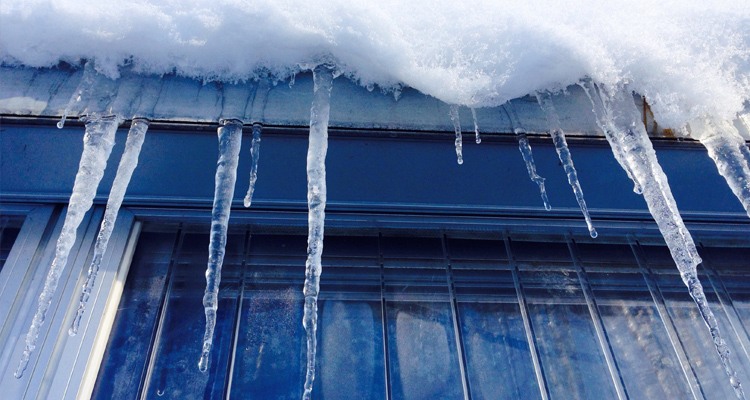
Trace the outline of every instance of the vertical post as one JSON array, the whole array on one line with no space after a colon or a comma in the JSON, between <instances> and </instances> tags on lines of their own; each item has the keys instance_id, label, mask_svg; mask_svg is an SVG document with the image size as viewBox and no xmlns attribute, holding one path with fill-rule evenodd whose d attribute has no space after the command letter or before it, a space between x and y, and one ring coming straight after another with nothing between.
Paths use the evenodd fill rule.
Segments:
<instances>
[{"instance_id":1,"label":"vertical post","mask_svg":"<svg viewBox=\"0 0 750 400\"><path fill-rule=\"evenodd\" d=\"M517 262L510 245L510 239L506 233L503 238L511 270L520 310L523 321L530 352L532 357L532 361L542 400L550 400L546 383L546 379L542 370L540 355L536 346L535 337L523 291L519 276L519 272Z\"/></svg>"},{"instance_id":2,"label":"vertical post","mask_svg":"<svg viewBox=\"0 0 750 400\"><path fill-rule=\"evenodd\" d=\"M378 233L378 240L379 264L380 268L381 296L381 304L382 326L383 336L384 354L385 374L386 400L390 400L392 396L391 391L390 362L389 351L389 340L388 336L386 299L385 296L386 289L385 284L385 274L383 258L382 243L382 233Z\"/></svg>"},{"instance_id":3,"label":"vertical post","mask_svg":"<svg viewBox=\"0 0 750 400\"><path fill-rule=\"evenodd\" d=\"M462 334L459 323L457 304L454 285L451 262L447 244L447 239L444 232L441 237L441 241L446 267L446 277L449 291L452 315L454 332L456 338L460 369L465 400L470 400L471 398L470 386L467 373L465 353L464 351Z\"/></svg>"},{"instance_id":4,"label":"vertical post","mask_svg":"<svg viewBox=\"0 0 750 400\"><path fill-rule=\"evenodd\" d=\"M249 256L249 250L251 238L252 237L249 229L246 229L243 252L241 263L240 287L237 296L237 308L235 314L230 361L230 363L225 382L224 398L228 400L231 394L231 388L233 377L233 373L235 366L235 361L237 354L237 348L239 337L242 314L242 309L244 297L247 263Z\"/></svg>"}]
</instances>

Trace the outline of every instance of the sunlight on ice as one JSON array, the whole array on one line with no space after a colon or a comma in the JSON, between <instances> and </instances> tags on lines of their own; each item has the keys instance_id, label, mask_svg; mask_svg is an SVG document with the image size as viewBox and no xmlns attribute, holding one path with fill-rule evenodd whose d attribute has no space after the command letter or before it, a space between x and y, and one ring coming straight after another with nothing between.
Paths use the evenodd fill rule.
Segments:
<instances>
[{"instance_id":1,"label":"sunlight on ice","mask_svg":"<svg viewBox=\"0 0 750 400\"><path fill-rule=\"evenodd\" d=\"M252 125L251 155L252 159L248 190L244 199L244 207L250 207L251 205L257 179L260 146L262 125L258 123Z\"/></svg>"},{"instance_id":2,"label":"sunlight on ice","mask_svg":"<svg viewBox=\"0 0 750 400\"><path fill-rule=\"evenodd\" d=\"M548 121L550 134L553 140L557 153L567 175L568 181L572 188L577 201L583 214L591 237L596 239L597 233L592 223L577 174L567 143L564 132L561 127L560 119L556 111L549 92L537 92L536 97L540 106L544 112Z\"/></svg>"},{"instance_id":3,"label":"sunlight on ice","mask_svg":"<svg viewBox=\"0 0 750 400\"><path fill-rule=\"evenodd\" d=\"M330 99L332 87L332 82L334 78L332 68L327 65L320 65L314 69L314 96L311 108L309 146L307 155L308 207L308 244L305 279L303 292L305 299L303 325L306 332L307 352L306 374L303 399L307 400L311 398L315 373L317 314L317 302L320 285L320 277L322 270L321 260L323 248L325 209L327 199L325 162L328 146L328 126L330 111Z\"/></svg>"},{"instance_id":4,"label":"sunlight on ice","mask_svg":"<svg viewBox=\"0 0 750 400\"><path fill-rule=\"evenodd\" d=\"M75 179L62 230L56 244L55 257L51 265L45 281L43 290L38 299L38 307L26 337L25 349L15 374L15 378L21 378L35 349L40 330L50 306L53 295L58 285L62 273L67 263L70 252L76 241L77 230L85 215L91 207L113 146L115 138L115 133L121 121L119 117L113 115L101 116L94 114L81 118L85 121L84 147L79 165L79 169Z\"/></svg>"},{"instance_id":5,"label":"sunlight on ice","mask_svg":"<svg viewBox=\"0 0 750 400\"><path fill-rule=\"evenodd\" d=\"M458 109L459 111L459 105L451 105L450 108L449 114L454 127L455 135L455 148L457 156L457 164L463 164L462 143L462 135L459 116Z\"/></svg>"},{"instance_id":6,"label":"sunlight on ice","mask_svg":"<svg viewBox=\"0 0 750 400\"><path fill-rule=\"evenodd\" d=\"M221 120L218 130L219 156L215 177L215 192L212 212L208 262L206 272L206 288L203 300L206 318L206 324L201 357L199 363L199 369L203 372L208 370L218 307L218 296L227 237L227 231L237 174L237 169L241 144L243 122L237 119Z\"/></svg>"},{"instance_id":7,"label":"sunlight on ice","mask_svg":"<svg viewBox=\"0 0 750 400\"><path fill-rule=\"evenodd\" d=\"M740 382L729 358L729 349L719 330L718 322L710 308L697 273L697 265L702 262L691 236L684 224L670 189L667 178L658 162L653 146L641 121L641 116L634 103L632 92L625 87L615 88L612 94L588 81L587 90L596 110L598 103L602 106L602 120L606 125L601 127L605 132L614 153L621 150L622 162L629 167L634 181L640 183L643 196L650 212L657 224L691 296L694 300L704 321L708 327L718 354L738 399L745 399Z\"/></svg>"},{"instance_id":8,"label":"sunlight on ice","mask_svg":"<svg viewBox=\"0 0 750 400\"><path fill-rule=\"evenodd\" d=\"M512 103L508 102L501 107L510 121L513 131L516 135L519 143L519 149L525 162L530 179L538 185L545 209L550 212L551 206L547 194L544 182L546 178L543 178L537 174L532 152L532 150L526 135L526 131L522 126Z\"/></svg>"},{"instance_id":9,"label":"sunlight on ice","mask_svg":"<svg viewBox=\"0 0 750 400\"><path fill-rule=\"evenodd\" d=\"M71 336L77 334L81 320L94 285L96 277L101 265L103 255L106 251L108 243L114 228L118 213L133 173L138 163L138 159L149 124L148 119L136 118L132 122L126 141L125 147L108 199L102 223L95 243L93 259L89 267L86 280L82 287L78 310L69 330Z\"/></svg>"}]
</instances>

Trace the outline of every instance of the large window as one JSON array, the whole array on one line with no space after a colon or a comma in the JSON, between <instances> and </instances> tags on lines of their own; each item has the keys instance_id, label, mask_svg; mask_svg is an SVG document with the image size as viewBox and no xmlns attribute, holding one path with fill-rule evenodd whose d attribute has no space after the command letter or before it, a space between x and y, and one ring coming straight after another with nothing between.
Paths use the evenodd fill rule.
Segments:
<instances>
[{"instance_id":1,"label":"large window","mask_svg":"<svg viewBox=\"0 0 750 400\"><path fill-rule=\"evenodd\" d=\"M692 398L725 399L734 396L706 330L664 246L645 237L603 237L593 241L584 238L494 234L470 235L425 230L417 234L399 231L353 230L329 234L325 240L319 311L317 374L314 391L315 399L514 399ZM208 226L146 223L140 236L93 394L94 399L299 399L304 380L305 346L302 318L306 239L304 232L241 225L230 228L222 279L217 329L209 372L201 374L197 367L205 321L202 304L208 243ZM748 326L750 319L750 271L745 267L750 249L706 240L700 250L705 259L700 275L743 382L750 382Z\"/></svg>"}]
</instances>

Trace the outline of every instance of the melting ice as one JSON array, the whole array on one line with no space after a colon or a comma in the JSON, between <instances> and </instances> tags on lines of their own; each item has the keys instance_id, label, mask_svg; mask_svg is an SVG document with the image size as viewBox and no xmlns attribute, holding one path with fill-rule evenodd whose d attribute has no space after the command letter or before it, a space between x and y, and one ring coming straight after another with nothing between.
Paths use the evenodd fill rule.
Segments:
<instances>
[{"instance_id":1,"label":"melting ice","mask_svg":"<svg viewBox=\"0 0 750 400\"><path fill-rule=\"evenodd\" d=\"M38 301L38 307L26 337L25 349L15 374L16 378L21 378L35 349L40 330L50 306L52 297L57 287L62 273L67 263L70 251L76 240L77 230L85 215L91 207L100 181L102 177L115 140L115 133L121 121L119 117L113 115L103 116L93 114L84 118L85 123L84 146L79 165L79 169L75 179L62 230L57 242L54 260L51 265Z\"/></svg>"},{"instance_id":2,"label":"melting ice","mask_svg":"<svg viewBox=\"0 0 750 400\"><path fill-rule=\"evenodd\" d=\"M460 122L458 110L459 109L458 105L451 105L449 114L454 127L455 135L455 149L457 156L457 164L463 164L462 141L462 135Z\"/></svg>"},{"instance_id":3,"label":"melting ice","mask_svg":"<svg viewBox=\"0 0 750 400\"><path fill-rule=\"evenodd\" d=\"M323 247L325 211L327 197L325 161L328 145L328 124L330 112L330 99L332 87L333 73L331 67L324 65L314 68L314 96L311 109L309 143L307 158L307 173L308 187L307 196L309 213L308 218L308 243L305 279L303 292L305 299L303 325L306 332L307 352L306 374L303 399L307 400L311 399L315 370L317 317L317 302L320 285L319 281L322 270L321 262Z\"/></svg>"}]
</instances>

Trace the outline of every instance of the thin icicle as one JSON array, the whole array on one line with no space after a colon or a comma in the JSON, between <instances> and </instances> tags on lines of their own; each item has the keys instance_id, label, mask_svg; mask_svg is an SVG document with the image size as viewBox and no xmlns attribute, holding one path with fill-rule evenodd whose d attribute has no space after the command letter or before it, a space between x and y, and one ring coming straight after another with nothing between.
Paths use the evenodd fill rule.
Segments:
<instances>
[{"instance_id":1,"label":"thin icicle","mask_svg":"<svg viewBox=\"0 0 750 400\"><path fill-rule=\"evenodd\" d=\"M43 290L38 299L38 307L26 337L25 349L15 374L15 378L21 378L28 364L31 354L34 350L40 330L50 306L51 300L67 262L70 251L76 240L77 230L85 215L91 207L100 181L102 177L115 140L115 133L121 120L117 116L111 115L103 117L93 114L83 118L85 123L84 146L61 234L57 241L55 256L45 281Z\"/></svg>"},{"instance_id":2,"label":"thin icicle","mask_svg":"<svg viewBox=\"0 0 750 400\"><path fill-rule=\"evenodd\" d=\"M593 109L592 110L595 116L597 124L606 136L610 137L609 133L615 129L611 120L607 118L601 98L596 93L596 89L594 84L589 78L579 83L591 101ZM624 151L617 138L612 137L609 142L613 152L614 157L625 171L628 177L633 181L634 185L633 191L638 194L642 194L642 187L636 180L630 166L624 160Z\"/></svg>"},{"instance_id":3,"label":"thin icicle","mask_svg":"<svg viewBox=\"0 0 750 400\"><path fill-rule=\"evenodd\" d=\"M94 68L94 61L87 61L84 67L82 78L67 104L60 121L57 123L57 127L61 129L63 128L66 120L73 107L76 103L80 102L84 94L93 86L94 78L97 73Z\"/></svg>"},{"instance_id":4,"label":"thin icicle","mask_svg":"<svg viewBox=\"0 0 750 400\"><path fill-rule=\"evenodd\" d=\"M478 125L476 112L474 108L471 108L473 119L475 135L475 140L477 144L481 144L481 140L480 133Z\"/></svg>"},{"instance_id":5,"label":"thin icicle","mask_svg":"<svg viewBox=\"0 0 750 400\"><path fill-rule=\"evenodd\" d=\"M125 149L119 164L115 178L112 185L103 219L95 245L93 258L89 267L86 280L82 287L78 310L69 330L69 335L73 336L77 334L83 314L94 285L97 274L100 268L103 256L107 248L110 237L113 231L119 210L133 173L137 165L140 152L149 124L149 120L138 118L133 120L126 140Z\"/></svg>"},{"instance_id":6,"label":"thin icicle","mask_svg":"<svg viewBox=\"0 0 750 400\"><path fill-rule=\"evenodd\" d=\"M530 179L539 186L540 192L545 208L548 211L552 209L548 199L544 182L546 178L543 178L536 173L536 169L530 144L526 135L526 131L522 126L512 103L508 102L502 106L502 108L511 122L512 128L517 137L519 144L519 149L525 162Z\"/></svg>"},{"instance_id":7,"label":"thin icicle","mask_svg":"<svg viewBox=\"0 0 750 400\"><path fill-rule=\"evenodd\" d=\"M720 174L724 177L732 191L740 201L750 217L750 168L748 164L748 149L746 143L737 130L731 123L724 121L717 121L706 118L699 118L690 123L692 136L697 139L706 147L709 155L715 163Z\"/></svg>"},{"instance_id":8,"label":"thin icicle","mask_svg":"<svg viewBox=\"0 0 750 400\"><path fill-rule=\"evenodd\" d=\"M710 308L697 274L697 266L701 261L692 238L685 226L680 215L668 184L667 178L659 164L654 150L629 90L620 89L610 96L602 90L592 87L591 96L600 99L603 105L604 117L608 126L615 129L604 129L613 151L617 145L623 152L623 161L629 166L636 181L640 183L649 210L656 222L691 296L698 306L701 315L708 327L718 354L738 399L745 399L740 382L729 358L729 349L721 335L717 321Z\"/></svg>"},{"instance_id":9,"label":"thin icicle","mask_svg":"<svg viewBox=\"0 0 750 400\"><path fill-rule=\"evenodd\" d=\"M221 121L218 129L219 155L215 177L215 192L212 213L208 263L205 275L207 284L203 300L206 318L206 325L201 357L198 365L201 372L207 371L209 363L218 306L218 296L227 235L227 231L236 180L243 125L242 121L235 119Z\"/></svg>"},{"instance_id":10,"label":"thin icicle","mask_svg":"<svg viewBox=\"0 0 750 400\"><path fill-rule=\"evenodd\" d=\"M462 135L458 111L459 107L458 105L451 105L449 113L452 122L453 122L455 133L455 147L457 156L457 160L458 164L463 164L462 145Z\"/></svg>"},{"instance_id":11,"label":"thin icicle","mask_svg":"<svg viewBox=\"0 0 750 400\"><path fill-rule=\"evenodd\" d=\"M259 150L261 138L262 125L258 123L252 125L253 139L252 137L251 152L252 162L248 190L244 200L244 207L250 207L251 205L257 179L257 175L259 155Z\"/></svg>"},{"instance_id":12,"label":"thin icicle","mask_svg":"<svg viewBox=\"0 0 750 400\"><path fill-rule=\"evenodd\" d=\"M305 279L303 291L305 298L303 325L306 332L307 348L307 363L303 399L309 400L311 397L315 372L317 317L317 302L319 290L319 282L322 269L321 261L323 246L326 198L326 178L325 161L328 144L328 126L333 75L332 67L326 65L322 65L315 68L313 72L314 82L314 95L311 110L309 145L307 157L308 199L308 225L309 230Z\"/></svg>"},{"instance_id":13,"label":"thin icicle","mask_svg":"<svg viewBox=\"0 0 750 400\"><path fill-rule=\"evenodd\" d=\"M553 103L549 92L541 93L537 92L536 97L540 106L545 113L549 126L550 134L561 162L568 177L568 181L572 188L575 196L585 219L591 237L595 239L598 235L592 223L573 161L566 141L565 134L561 126L560 120Z\"/></svg>"}]
</instances>

